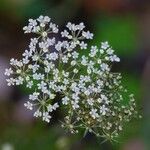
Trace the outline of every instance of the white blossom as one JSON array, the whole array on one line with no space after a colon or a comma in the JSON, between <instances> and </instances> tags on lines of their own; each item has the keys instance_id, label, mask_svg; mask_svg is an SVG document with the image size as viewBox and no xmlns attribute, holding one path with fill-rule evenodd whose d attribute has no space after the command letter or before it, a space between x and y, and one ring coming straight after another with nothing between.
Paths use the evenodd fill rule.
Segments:
<instances>
[{"instance_id":1,"label":"white blossom","mask_svg":"<svg viewBox=\"0 0 150 150\"><path fill-rule=\"evenodd\" d=\"M51 46L55 44L55 38L47 38L47 42L49 46Z\"/></svg>"},{"instance_id":2,"label":"white blossom","mask_svg":"<svg viewBox=\"0 0 150 150\"><path fill-rule=\"evenodd\" d=\"M62 32L61 33L62 37L68 37L69 33L65 30Z\"/></svg>"},{"instance_id":3,"label":"white blossom","mask_svg":"<svg viewBox=\"0 0 150 150\"><path fill-rule=\"evenodd\" d=\"M78 30L83 30L85 27L84 23L82 22L78 25L77 26Z\"/></svg>"},{"instance_id":4,"label":"white blossom","mask_svg":"<svg viewBox=\"0 0 150 150\"><path fill-rule=\"evenodd\" d=\"M15 85L16 80L13 78L9 78L11 79L6 79L7 83L8 86Z\"/></svg>"},{"instance_id":5,"label":"white blossom","mask_svg":"<svg viewBox=\"0 0 150 150\"><path fill-rule=\"evenodd\" d=\"M32 100L33 100L33 101L38 99L39 93L38 92L34 92L34 93L29 95L29 99Z\"/></svg>"},{"instance_id":6,"label":"white blossom","mask_svg":"<svg viewBox=\"0 0 150 150\"><path fill-rule=\"evenodd\" d=\"M43 117L43 121L45 121L49 123L51 118L51 117L48 112L44 112L43 115L42 119Z\"/></svg>"},{"instance_id":7,"label":"white blossom","mask_svg":"<svg viewBox=\"0 0 150 150\"><path fill-rule=\"evenodd\" d=\"M97 112L97 109L91 109L90 114L94 120L95 119L99 117L99 116Z\"/></svg>"},{"instance_id":8,"label":"white blossom","mask_svg":"<svg viewBox=\"0 0 150 150\"><path fill-rule=\"evenodd\" d=\"M3 73L7 76L11 76L9 75L13 74L13 72L12 68L8 68L10 69L5 69L5 73Z\"/></svg>"},{"instance_id":9,"label":"white blossom","mask_svg":"<svg viewBox=\"0 0 150 150\"><path fill-rule=\"evenodd\" d=\"M83 49L87 49L87 44L82 41L80 44L80 48Z\"/></svg>"},{"instance_id":10,"label":"white blossom","mask_svg":"<svg viewBox=\"0 0 150 150\"><path fill-rule=\"evenodd\" d=\"M101 48L105 50L109 48L109 46L108 42L102 42L101 44Z\"/></svg>"},{"instance_id":11,"label":"white blossom","mask_svg":"<svg viewBox=\"0 0 150 150\"><path fill-rule=\"evenodd\" d=\"M113 61L119 62L120 60L120 58L115 55L113 55L109 57L110 59L110 61L115 62Z\"/></svg>"},{"instance_id":12,"label":"white blossom","mask_svg":"<svg viewBox=\"0 0 150 150\"><path fill-rule=\"evenodd\" d=\"M24 105L26 107L28 107L26 108L32 110L33 108L33 104L31 102L27 101Z\"/></svg>"},{"instance_id":13,"label":"white blossom","mask_svg":"<svg viewBox=\"0 0 150 150\"><path fill-rule=\"evenodd\" d=\"M100 47L94 45L89 47L85 40L92 39L94 35L90 31L86 31L84 23L75 24L68 21L65 31L61 31L61 37L58 41L54 33L58 33L59 30L57 25L51 22L51 18L42 15L36 19L29 19L28 25L23 28L25 33L33 33L37 34L37 38L31 38L29 46L22 55L22 59L18 60L13 58L9 61L12 68L6 69L4 74L8 76L7 82L8 86L25 84L25 87L34 90L29 95L29 100L23 105L28 109L33 110L33 116L42 118L43 121L49 122L52 117L51 113L60 108L58 107L65 109L64 116L63 126L72 133L76 133L81 128L88 130L98 136L102 136L109 140L111 140L118 136L120 132L123 128L125 123L129 122L133 117L137 117L138 113L136 110L136 103L133 95L126 96L127 100L126 105L124 105L124 94L128 95L128 91L123 86L121 82L121 74L111 70L112 63L121 61L120 59L114 52L114 51L107 41L105 42L101 42ZM88 53L87 55L83 54L82 49L85 49Z\"/></svg>"},{"instance_id":14,"label":"white blossom","mask_svg":"<svg viewBox=\"0 0 150 150\"><path fill-rule=\"evenodd\" d=\"M63 99L62 97L62 104L67 105L69 101L69 99L66 95Z\"/></svg>"},{"instance_id":15,"label":"white blossom","mask_svg":"<svg viewBox=\"0 0 150 150\"><path fill-rule=\"evenodd\" d=\"M34 114L35 117L41 117L42 115L42 111L41 113L38 109Z\"/></svg>"},{"instance_id":16,"label":"white blossom","mask_svg":"<svg viewBox=\"0 0 150 150\"><path fill-rule=\"evenodd\" d=\"M55 52L48 54L46 56L47 59L52 60L57 60L58 58L58 54Z\"/></svg>"},{"instance_id":17,"label":"white blossom","mask_svg":"<svg viewBox=\"0 0 150 150\"><path fill-rule=\"evenodd\" d=\"M90 33L88 30L87 32L83 31L82 34L82 36L86 38L87 39L93 39L93 33Z\"/></svg>"},{"instance_id":18,"label":"white blossom","mask_svg":"<svg viewBox=\"0 0 150 150\"><path fill-rule=\"evenodd\" d=\"M106 115L106 113L108 110L105 105L104 105L100 107L100 112L102 115Z\"/></svg>"}]
</instances>

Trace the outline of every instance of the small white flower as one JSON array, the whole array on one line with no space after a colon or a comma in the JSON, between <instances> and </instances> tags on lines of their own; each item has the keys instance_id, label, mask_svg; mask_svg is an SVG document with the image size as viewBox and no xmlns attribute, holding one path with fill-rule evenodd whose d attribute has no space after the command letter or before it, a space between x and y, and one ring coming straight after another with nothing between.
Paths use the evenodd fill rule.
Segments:
<instances>
[{"instance_id":1,"label":"small white flower","mask_svg":"<svg viewBox=\"0 0 150 150\"><path fill-rule=\"evenodd\" d=\"M112 48L108 48L106 52L107 52L108 55L112 55L114 51Z\"/></svg>"},{"instance_id":2,"label":"small white flower","mask_svg":"<svg viewBox=\"0 0 150 150\"><path fill-rule=\"evenodd\" d=\"M55 44L55 38L50 38L52 39L48 38L47 37L47 42L49 46L51 46Z\"/></svg>"},{"instance_id":3,"label":"small white flower","mask_svg":"<svg viewBox=\"0 0 150 150\"><path fill-rule=\"evenodd\" d=\"M39 46L43 51L44 52L48 52L48 48L49 46L47 42L41 42L40 41Z\"/></svg>"},{"instance_id":4,"label":"small white flower","mask_svg":"<svg viewBox=\"0 0 150 150\"><path fill-rule=\"evenodd\" d=\"M101 44L101 48L105 50L109 48L109 45L107 41L106 42L102 42Z\"/></svg>"},{"instance_id":5,"label":"small white flower","mask_svg":"<svg viewBox=\"0 0 150 150\"><path fill-rule=\"evenodd\" d=\"M108 107L107 109L105 105L104 105L100 107L100 112L102 115L106 115L107 110L108 112Z\"/></svg>"},{"instance_id":6,"label":"small white flower","mask_svg":"<svg viewBox=\"0 0 150 150\"><path fill-rule=\"evenodd\" d=\"M97 109L91 109L90 114L93 119L95 119L99 117L98 112L97 114Z\"/></svg>"},{"instance_id":7,"label":"small white flower","mask_svg":"<svg viewBox=\"0 0 150 150\"><path fill-rule=\"evenodd\" d=\"M38 33L40 31L40 27L39 26L35 26L32 31L34 33Z\"/></svg>"},{"instance_id":8,"label":"small white flower","mask_svg":"<svg viewBox=\"0 0 150 150\"><path fill-rule=\"evenodd\" d=\"M31 38L31 40L30 45L34 46L38 43L38 39L36 38Z\"/></svg>"},{"instance_id":9,"label":"small white flower","mask_svg":"<svg viewBox=\"0 0 150 150\"><path fill-rule=\"evenodd\" d=\"M15 85L16 80L13 78L9 78L11 79L6 79L7 83L8 86Z\"/></svg>"},{"instance_id":10,"label":"small white flower","mask_svg":"<svg viewBox=\"0 0 150 150\"><path fill-rule=\"evenodd\" d=\"M103 63L99 66L101 66L102 71L109 71L109 66L105 63Z\"/></svg>"},{"instance_id":11,"label":"small white flower","mask_svg":"<svg viewBox=\"0 0 150 150\"><path fill-rule=\"evenodd\" d=\"M26 107L28 108L26 109L32 110L33 108L33 104L31 102L27 101L24 105Z\"/></svg>"},{"instance_id":12,"label":"small white flower","mask_svg":"<svg viewBox=\"0 0 150 150\"><path fill-rule=\"evenodd\" d=\"M57 60L58 58L58 54L55 52L48 54L46 56L47 59L52 60Z\"/></svg>"},{"instance_id":13,"label":"small white flower","mask_svg":"<svg viewBox=\"0 0 150 150\"><path fill-rule=\"evenodd\" d=\"M32 65L29 65L29 68L32 69L33 73L34 73L38 70L40 66L36 64Z\"/></svg>"},{"instance_id":14,"label":"small white flower","mask_svg":"<svg viewBox=\"0 0 150 150\"><path fill-rule=\"evenodd\" d=\"M38 99L39 93L38 92L34 92L34 93L29 95L29 99L32 100L33 100L33 101Z\"/></svg>"},{"instance_id":15,"label":"small white flower","mask_svg":"<svg viewBox=\"0 0 150 150\"><path fill-rule=\"evenodd\" d=\"M50 23L51 18L47 16L45 16L44 19L44 21L48 23L49 21Z\"/></svg>"},{"instance_id":16,"label":"small white flower","mask_svg":"<svg viewBox=\"0 0 150 150\"><path fill-rule=\"evenodd\" d=\"M32 29L32 26L25 26L24 28L23 26L24 33L31 33Z\"/></svg>"},{"instance_id":17,"label":"small white flower","mask_svg":"<svg viewBox=\"0 0 150 150\"><path fill-rule=\"evenodd\" d=\"M47 107L47 111L50 112L54 111L53 110L53 107L50 103Z\"/></svg>"},{"instance_id":18,"label":"small white flower","mask_svg":"<svg viewBox=\"0 0 150 150\"><path fill-rule=\"evenodd\" d=\"M68 57L67 56L63 56L62 58L62 62L65 63L69 62L68 61Z\"/></svg>"},{"instance_id":19,"label":"small white flower","mask_svg":"<svg viewBox=\"0 0 150 150\"><path fill-rule=\"evenodd\" d=\"M77 26L78 31L79 30L83 30L85 27L84 23L82 22L78 25Z\"/></svg>"},{"instance_id":20,"label":"small white flower","mask_svg":"<svg viewBox=\"0 0 150 150\"><path fill-rule=\"evenodd\" d=\"M71 22L68 22L66 26L70 31L72 27L72 26Z\"/></svg>"},{"instance_id":21,"label":"small white flower","mask_svg":"<svg viewBox=\"0 0 150 150\"><path fill-rule=\"evenodd\" d=\"M72 106L74 110L79 108L78 101L79 100L74 100L76 101L71 101Z\"/></svg>"},{"instance_id":22,"label":"small white flower","mask_svg":"<svg viewBox=\"0 0 150 150\"><path fill-rule=\"evenodd\" d=\"M58 26L56 24L50 23L49 27L51 28L53 33L58 33Z\"/></svg>"},{"instance_id":23,"label":"small white flower","mask_svg":"<svg viewBox=\"0 0 150 150\"><path fill-rule=\"evenodd\" d=\"M25 52L21 55L23 56L28 58L28 57L32 56L32 51L25 50Z\"/></svg>"},{"instance_id":24,"label":"small white flower","mask_svg":"<svg viewBox=\"0 0 150 150\"><path fill-rule=\"evenodd\" d=\"M85 66L88 64L88 60L87 57L83 56L82 56L81 60L81 64Z\"/></svg>"},{"instance_id":25,"label":"small white flower","mask_svg":"<svg viewBox=\"0 0 150 150\"><path fill-rule=\"evenodd\" d=\"M87 39L93 39L93 35L94 36L92 32L91 34L88 30L87 32L83 31L82 34L82 36L86 38Z\"/></svg>"},{"instance_id":26,"label":"small white flower","mask_svg":"<svg viewBox=\"0 0 150 150\"><path fill-rule=\"evenodd\" d=\"M34 113L35 118L36 117L41 117L42 116L42 112L38 110Z\"/></svg>"},{"instance_id":27,"label":"small white flower","mask_svg":"<svg viewBox=\"0 0 150 150\"><path fill-rule=\"evenodd\" d=\"M16 66L18 61L16 60L18 59L11 58L10 61L10 65Z\"/></svg>"},{"instance_id":28,"label":"small white flower","mask_svg":"<svg viewBox=\"0 0 150 150\"><path fill-rule=\"evenodd\" d=\"M69 98L65 96L66 97L62 98L62 104L67 105L69 101Z\"/></svg>"},{"instance_id":29,"label":"small white flower","mask_svg":"<svg viewBox=\"0 0 150 150\"><path fill-rule=\"evenodd\" d=\"M80 48L83 49L87 49L87 44L82 41L80 44Z\"/></svg>"},{"instance_id":30,"label":"small white flower","mask_svg":"<svg viewBox=\"0 0 150 150\"><path fill-rule=\"evenodd\" d=\"M79 97L77 93L73 93L75 94L72 94L72 99L77 100L78 102L79 98Z\"/></svg>"},{"instance_id":31,"label":"small white flower","mask_svg":"<svg viewBox=\"0 0 150 150\"><path fill-rule=\"evenodd\" d=\"M62 32L61 33L62 37L68 37L69 33L65 30Z\"/></svg>"},{"instance_id":32,"label":"small white flower","mask_svg":"<svg viewBox=\"0 0 150 150\"><path fill-rule=\"evenodd\" d=\"M44 75L40 73L39 74L35 73L33 75L33 79L38 80L39 80L44 78Z\"/></svg>"},{"instance_id":33,"label":"small white flower","mask_svg":"<svg viewBox=\"0 0 150 150\"><path fill-rule=\"evenodd\" d=\"M63 43L59 41L57 42L59 43L55 44L55 48L58 52L59 51L62 49Z\"/></svg>"},{"instance_id":34,"label":"small white flower","mask_svg":"<svg viewBox=\"0 0 150 150\"><path fill-rule=\"evenodd\" d=\"M95 57L96 53L97 55L98 50L97 46L91 46L91 48L89 56L91 57Z\"/></svg>"},{"instance_id":35,"label":"small white flower","mask_svg":"<svg viewBox=\"0 0 150 150\"><path fill-rule=\"evenodd\" d=\"M76 25L69 22L68 23L66 26L70 31L76 31L77 30L77 26Z\"/></svg>"},{"instance_id":36,"label":"small white flower","mask_svg":"<svg viewBox=\"0 0 150 150\"><path fill-rule=\"evenodd\" d=\"M65 78L63 81L64 84L67 85L70 83L69 80Z\"/></svg>"},{"instance_id":37,"label":"small white flower","mask_svg":"<svg viewBox=\"0 0 150 150\"><path fill-rule=\"evenodd\" d=\"M55 110L59 107L58 103L55 103L53 106L53 110Z\"/></svg>"},{"instance_id":38,"label":"small white flower","mask_svg":"<svg viewBox=\"0 0 150 150\"><path fill-rule=\"evenodd\" d=\"M8 68L10 69L5 69L5 73L3 73L7 76L11 76L9 75L13 74L13 72L12 68Z\"/></svg>"},{"instance_id":39,"label":"small white flower","mask_svg":"<svg viewBox=\"0 0 150 150\"><path fill-rule=\"evenodd\" d=\"M87 99L88 104L92 106L93 106L94 101L91 97L90 99Z\"/></svg>"},{"instance_id":40,"label":"small white flower","mask_svg":"<svg viewBox=\"0 0 150 150\"><path fill-rule=\"evenodd\" d=\"M45 17L41 15L37 20L39 21L41 27L45 27L46 23L47 23L44 18Z\"/></svg>"},{"instance_id":41,"label":"small white flower","mask_svg":"<svg viewBox=\"0 0 150 150\"><path fill-rule=\"evenodd\" d=\"M110 59L110 61L115 62L113 61L117 62L120 62L120 58L115 55L113 55L109 57Z\"/></svg>"},{"instance_id":42,"label":"small white flower","mask_svg":"<svg viewBox=\"0 0 150 150\"><path fill-rule=\"evenodd\" d=\"M29 59L27 57L22 59L23 64L28 64L29 63Z\"/></svg>"},{"instance_id":43,"label":"small white flower","mask_svg":"<svg viewBox=\"0 0 150 150\"><path fill-rule=\"evenodd\" d=\"M79 56L79 52L78 54L75 50L72 54L72 58L77 59Z\"/></svg>"},{"instance_id":44,"label":"small white flower","mask_svg":"<svg viewBox=\"0 0 150 150\"><path fill-rule=\"evenodd\" d=\"M29 26L35 27L37 25L37 21L33 19L29 19Z\"/></svg>"},{"instance_id":45,"label":"small white flower","mask_svg":"<svg viewBox=\"0 0 150 150\"><path fill-rule=\"evenodd\" d=\"M51 118L51 117L48 112L44 112L43 115L43 121L45 121L49 123Z\"/></svg>"},{"instance_id":46,"label":"small white flower","mask_svg":"<svg viewBox=\"0 0 150 150\"><path fill-rule=\"evenodd\" d=\"M21 67L23 66L23 64L21 60L16 62L16 66Z\"/></svg>"},{"instance_id":47,"label":"small white flower","mask_svg":"<svg viewBox=\"0 0 150 150\"><path fill-rule=\"evenodd\" d=\"M38 89L46 89L46 85L47 85L44 81L40 81L42 82L36 85L38 85Z\"/></svg>"},{"instance_id":48,"label":"small white flower","mask_svg":"<svg viewBox=\"0 0 150 150\"><path fill-rule=\"evenodd\" d=\"M23 84L24 78L23 78L20 76L16 79L15 83L16 81L16 85L19 85Z\"/></svg>"}]
</instances>

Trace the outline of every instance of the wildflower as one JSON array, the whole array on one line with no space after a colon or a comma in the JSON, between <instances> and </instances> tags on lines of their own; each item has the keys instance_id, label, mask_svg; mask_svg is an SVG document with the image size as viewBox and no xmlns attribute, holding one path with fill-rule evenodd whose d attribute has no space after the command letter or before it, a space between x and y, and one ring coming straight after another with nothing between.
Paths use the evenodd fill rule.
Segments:
<instances>
[{"instance_id":1,"label":"wildflower","mask_svg":"<svg viewBox=\"0 0 150 150\"><path fill-rule=\"evenodd\" d=\"M42 111L41 113L38 109L34 114L35 117L41 117L42 115Z\"/></svg>"},{"instance_id":2,"label":"wildflower","mask_svg":"<svg viewBox=\"0 0 150 150\"><path fill-rule=\"evenodd\" d=\"M14 73L13 72L12 68L8 68L10 69L5 69L5 75L9 76Z\"/></svg>"},{"instance_id":3,"label":"wildflower","mask_svg":"<svg viewBox=\"0 0 150 150\"><path fill-rule=\"evenodd\" d=\"M82 36L86 38L87 39L93 39L93 33L88 32L90 31L84 32L83 30L82 35Z\"/></svg>"},{"instance_id":4,"label":"wildflower","mask_svg":"<svg viewBox=\"0 0 150 150\"><path fill-rule=\"evenodd\" d=\"M82 49L86 49L87 48L87 44L82 41L80 44L80 48Z\"/></svg>"},{"instance_id":5,"label":"wildflower","mask_svg":"<svg viewBox=\"0 0 150 150\"><path fill-rule=\"evenodd\" d=\"M70 22L66 24L66 29L60 33L63 40L57 41L55 36L50 38L48 34L54 33L58 33L58 26L51 22L51 18L42 15L36 19L29 19L29 24L23 28L25 33L36 33L38 37L36 38L31 38L28 49L26 49L22 55L23 59L19 60L13 58L9 61L12 67L5 70L5 75L11 78L6 79L8 86L24 84L28 88L34 88L34 92L29 95L29 100L23 105L28 109L34 111L33 116L38 117L49 123L52 117L51 113L64 106L65 107L65 111L63 127L67 128L72 133L77 133L80 128L90 129L89 131L93 133L97 136L102 136L113 140L120 132L123 128L125 123L129 122L132 117L137 117L136 105L134 96L129 94L128 98L128 102L124 107L124 94L127 90L122 86L121 79L121 73L111 72L111 62L120 62L120 58L115 53L107 41L100 44L100 47L94 45L89 48L85 40L93 38L94 34L87 30L86 32L84 22L77 25ZM89 54L86 56L79 52L83 49L90 49ZM60 103L56 103L56 97L58 93L60 98Z\"/></svg>"},{"instance_id":6,"label":"wildflower","mask_svg":"<svg viewBox=\"0 0 150 150\"><path fill-rule=\"evenodd\" d=\"M43 121L45 121L49 123L51 118L51 116L47 113L49 112L44 112L43 115Z\"/></svg>"},{"instance_id":7,"label":"wildflower","mask_svg":"<svg viewBox=\"0 0 150 150\"><path fill-rule=\"evenodd\" d=\"M90 112L90 114L94 120L95 119L99 117L99 116L97 112L97 109L92 109Z\"/></svg>"},{"instance_id":8,"label":"wildflower","mask_svg":"<svg viewBox=\"0 0 150 150\"><path fill-rule=\"evenodd\" d=\"M26 101L28 102L23 105L26 107L28 107L26 108L32 110L33 108L33 104L28 101Z\"/></svg>"},{"instance_id":9,"label":"wildflower","mask_svg":"<svg viewBox=\"0 0 150 150\"><path fill-rule=\"evenodd\" d=\"M107 110L108 110L105 105L104 105L100 107L100 112L102 115L106 115Z\"/></svg>"},{"instance_id":10,"label":"wildflower","mask_svg":"<svg viewBox=\"0 0 150 150\"><path fill-rule=\"evenodd\" d=\"M40 93L36 92L34 92L34 93L29 95L29 99L33 101L38 99L38 97Z\"/></svg>"}]
</instances>

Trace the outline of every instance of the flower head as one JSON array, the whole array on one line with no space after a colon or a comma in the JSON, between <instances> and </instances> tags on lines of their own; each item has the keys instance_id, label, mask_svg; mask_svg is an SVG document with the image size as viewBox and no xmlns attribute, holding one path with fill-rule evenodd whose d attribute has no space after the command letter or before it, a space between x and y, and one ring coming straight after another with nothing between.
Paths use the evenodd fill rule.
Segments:
<instances>
[{"instance_id":1,"label":"flower head","mask_svg":"<svg viewBox=\"0 0 150 150\"><path fill-rule=\"evenodd\" d=\"M88 55L81 55L80 52L83 49L87 49L88 45L85 40L93 38L93 33L86 31L84 23L76 24L69 23L65 26L68 28L61 32L62 40L58 41L53 37L49 37L49 33L58 33L58 26L52 23L50 18L47 16L41 16L36 19L29 19L29 24L22 29L27 33L37 33L37 38L32 38L28 49L22 54L23 58L19 60L12 58L9 63L14 67L5 70L5 75L9 76L14 75L8 79L7 78L8 86L24 84L28 88L32 88L34 84L34 92L29 95L29 100L24 104L27 109L34 110L34 117L41 117L43 121L49 122L52 117L51 113L61 107L65 107L65 113L63 127L68 129L73 133L78 132L80 127L90 131L98 136L102 136L106 138L112 139L117 136L125 123L131 120L131 118L137 116L136 105L133 95L129 95L128 99L128 103L124 106L124 93L126 92L121 83L121 73L111 72L111 62L120 62L120 58L114 54L114 51L111 47L108 42L102 42L99 47L94 45L89 48L90 50ZM59 103L57 101L57 96L58 94L61 99Z\"/></svg>"}]
</instances>

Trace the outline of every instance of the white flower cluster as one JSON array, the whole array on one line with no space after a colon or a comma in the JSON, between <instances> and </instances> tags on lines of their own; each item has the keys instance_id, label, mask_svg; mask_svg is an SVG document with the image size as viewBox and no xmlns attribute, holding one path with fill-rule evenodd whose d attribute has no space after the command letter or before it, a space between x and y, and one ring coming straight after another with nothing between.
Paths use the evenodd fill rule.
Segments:
<instances>
[{"instance_id":1,"label":"white flower cluster","mask_svg":"<svg viewBox=\"0 0 150 150\"><path fill-rule=\"evenodd\" d=\"M28 50L24 51L22 60L11 59L10 63L13 67L5 70L5 75L9 76L14 75L8 79L7 78L8 86L25 84L27 88L34 88L35 91L29 95L29 100L24 104L27 109L35 109L34 116L37 117L41 117L43 121L50 122L51 117L51 113L61 106L64 107L65 116L62 125L63 127L69 129L73 133L78 132L78 129L82 128L95 134L104 137L108 139L112 139L117 136L125 123L131 120L131 118L137 115L135 100L132 94L127 97L126 91L121 84L121 74L112 72L111 67L113 62L118 62L121 60L114 54L114 50L109 46L108 42L102 42L100 46L92 46L88 49L85 40L93 38L93 34L88 31L84 31L85 27L83 23L76 25L69 22L66 26L66 30L61 32L62 40L57 42L55 36L50 38L49 34L53 33L55 35L58 31L57 25L53 24L48 16L40 16L37 20L29 19L29 24L23 28L25 33L34 33L38 35L36 38L31 38ZM88 55L81 55L82 48L89 52ZM128 100L124 100L128 98Z\"/></svg>"}]
</instances>

